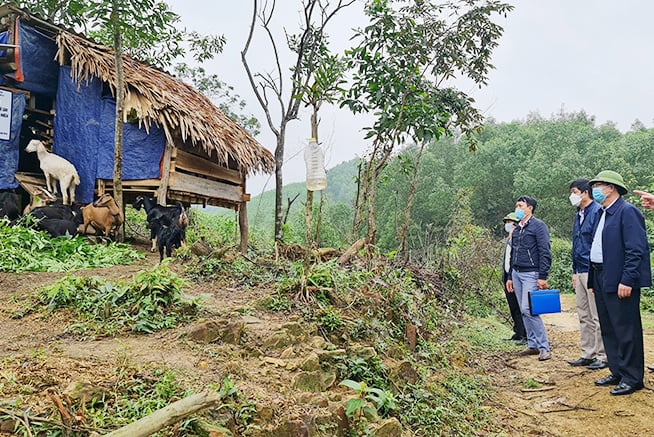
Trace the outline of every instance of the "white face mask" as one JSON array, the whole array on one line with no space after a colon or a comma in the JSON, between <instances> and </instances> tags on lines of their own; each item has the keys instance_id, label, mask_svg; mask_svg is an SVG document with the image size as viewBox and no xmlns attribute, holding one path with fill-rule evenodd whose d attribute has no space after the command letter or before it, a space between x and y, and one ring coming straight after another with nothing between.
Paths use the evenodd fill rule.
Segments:
<instances>
[{"instance_id":1,"label":"white face mask","mask_svg":"<svg viewBox=\"0 0 654 437\"><path fill-rule=\"evenodd\" d=\"M512 231L510 230L512 230L514 225L512 224L514 223L505 223L505 230L507 233Z\"/></svg>"},{"instance_id":2,"label":"white face mask","mask_svg":"<svg viewBox=\"0 0 654 437\"><path fill-rule=\"evenodd\" d=\"M577 207L579 206L581 202L581 198L578 194L574 193L573 193L569 196L570 204L571 202L572 206Z\"/></svg>"}]
</instances>

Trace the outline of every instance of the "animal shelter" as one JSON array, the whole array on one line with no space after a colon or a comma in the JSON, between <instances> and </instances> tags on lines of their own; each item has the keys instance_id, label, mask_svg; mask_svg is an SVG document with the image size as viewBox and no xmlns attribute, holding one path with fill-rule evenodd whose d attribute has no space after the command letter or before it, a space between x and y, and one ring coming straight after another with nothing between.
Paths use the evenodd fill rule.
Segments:
<instances>
[{"instance_id":1,"label":"animal shelter","mask_svg":"<svg viewBox=\"0 0 654 437\"><path fill-rule=\"evenodd\" d=\"M116 86L114 52L110 47L101 45L12 5L4 4L0 9L0 190L14 189L23 196L23 205L44 185L37 158L23 150L30 140L37 139L52 146L51 151L71 162L80 174L75 198L81 203L87 203L112 188L114 161L115 97ZM270 173L274 171L273 155L235 122L220 111L208 98L169 74L124 55L125 96L122 183L125 202L132 202L138 195L153 196L162 204L179 200L186 205L211 205L238 210L242 248L247 238L247 207L246 176L259 172Z\"/></svg>"}]
</instances>

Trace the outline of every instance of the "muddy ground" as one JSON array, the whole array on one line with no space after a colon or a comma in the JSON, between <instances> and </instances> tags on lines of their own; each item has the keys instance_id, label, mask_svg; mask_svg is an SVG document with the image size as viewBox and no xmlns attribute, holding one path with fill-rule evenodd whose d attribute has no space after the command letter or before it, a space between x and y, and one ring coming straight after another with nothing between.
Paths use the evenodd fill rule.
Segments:
<instances>
[{"instance_id":1,"label":"muddy ground","mask_svg":"<svg viewBox=\"0 0 654 437\"><path fill-rule=\"evenodd\" d=\"M219 344L203 345L188 341L182 328L152 335L129 335L118 338L80 341L64 333L68 320L66 312L60 311L52 315L34 314L21 318L12 318L37 287L50 284L65 274L35 273L14 274L0 273L0 381L19 380L27 374L25 398L43 405L49 403L44 390L63 390L71 381L84 380L102 383L112 378L111 371L119 360L128 359L132 364L164 366L177 369L183 380L194 387L219 383L226 374L232 375L241 392L275 414L302 415L302 403L288 387L296 367L287 364L301 356L305 347L298 344L289 350L259 354L245 353L236 346ZM544 316L552 348L553 359L540 363L536 357L517 357L514 353L482 358L498 362L489 368L501 370L489 375L496 391L495 398L486 406L506 435L567 436L571 435L624 436L654 435L653 406L654 374L646 374L645 389L630 396L616 397L609 395L609 389L594 386L593 381L608 374L607 370L594 371L569 366L565 361L580 357L578 324L574 310L574 296L566 295L562 299L563 313ZM259 343L281 325L295 319L280 314L256 310L255 305L269 290L248 290L211 283L191 284L188 291L192 295L207 294L211 297L203 304L210 309L211 318L240 319L245 323L250 343ZM75 273L127 279L141 269L154 265L159 258L149 254L146 259L130 266L121 266ZM650 316L645 324L646 363L654 364L654 322ZM524 382L530 379L540 382L541 388L527 389ZM0 405L9 400L0 392ZM284 361L278 357L286 352Z\"/></svg>"}]
</instances>

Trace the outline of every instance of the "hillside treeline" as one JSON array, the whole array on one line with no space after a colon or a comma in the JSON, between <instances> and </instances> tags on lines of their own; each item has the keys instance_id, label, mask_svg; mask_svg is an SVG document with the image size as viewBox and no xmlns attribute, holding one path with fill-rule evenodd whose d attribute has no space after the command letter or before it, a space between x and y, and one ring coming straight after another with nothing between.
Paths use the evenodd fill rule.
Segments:
<instances>
[{"instance_id":1,"label":"hillside treeline","mask_svg":"<svg viewBox=\"0 0 654 437\"><path fill-rule=\"evenodd\" d=\"M630 131L623 133L612 123L597 125L594 118L583 112L557 114L549 119L536 114L529 115L525 120L508 123L489 122L477 137L475 150L470 150L469 143L448 137L432 143L424 152L419 165L419 174L415 200L411 213L409 246L412 251L427 253L445 239L448 223L456 222L463 196L470 205L473 223L494 232L498 237L502 235L502 217L513 209L516 198L525 193L538 199L536 215L548 224L554 237L569 238L573 210L568 200L570 182L577 177L592 177L605 168L622 173L629 189L647 189L654 183L654 129L647 129L637 120ZM391 160L379 181L376 209L379 247L386 252L397 249L397 232L404 219L417 151L415 147L407 146ZM352 207L356 194L357 160L341 164L328 172L329 186L325 191L320 224L320 243L324 246L346 247L352 240ZM291 205L286 223L285 240L302 244L304 236L304 183L285 186L284 199L300 195ZM251 205L253 224L257 229L264 230L272 225L272 203L266 199L272 193L264 193L261 198L254 198ZM628 195L628 200L638 204L638 199ZM317 218L318 201L314 200Z\"/></svg>"}]
</instances>

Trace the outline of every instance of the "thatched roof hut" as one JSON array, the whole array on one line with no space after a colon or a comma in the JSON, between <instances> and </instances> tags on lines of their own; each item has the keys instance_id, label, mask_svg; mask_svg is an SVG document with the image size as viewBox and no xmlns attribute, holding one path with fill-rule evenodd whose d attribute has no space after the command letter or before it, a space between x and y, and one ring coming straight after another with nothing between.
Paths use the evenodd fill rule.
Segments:
<instances>
[{"instance_id":1,"label":"thatched roof hut","mask_svg":"<svg viewBox=\"0 0 654 437\"><path fill-rule=\"evenodd\" d=\"M66 158L76 166L82 180L76 197L88 203L95 195L112 189L113 151L113 134L116 86L114 52L112 48L98 44L71 31L10 4L0 5L0 151L0 189L17 188L19 181L28 192L40 180L34 156L26 156L22 150L27 142L35 136L53 144L53 152ZM155 195L161 204L177 199L185 203L222 206L239 211L242 239L247 236L246 203L250 198L245 189L246 176L259 172L272 173L275 165L273 155L236 123L219 110L210 100L187 84L152 66L124 55L125 87L126 94L123 149L123 184L125 200L129 201L140 194Z\"/></svg>"}]
</instances>

